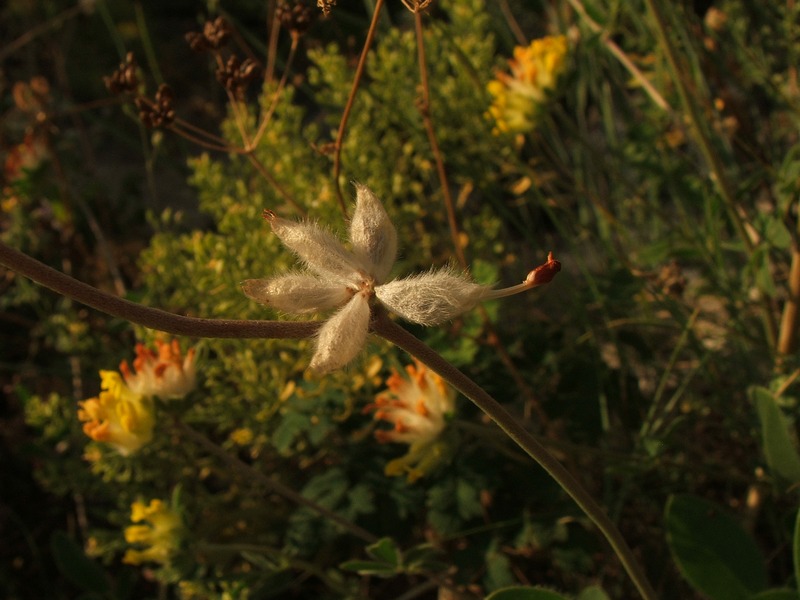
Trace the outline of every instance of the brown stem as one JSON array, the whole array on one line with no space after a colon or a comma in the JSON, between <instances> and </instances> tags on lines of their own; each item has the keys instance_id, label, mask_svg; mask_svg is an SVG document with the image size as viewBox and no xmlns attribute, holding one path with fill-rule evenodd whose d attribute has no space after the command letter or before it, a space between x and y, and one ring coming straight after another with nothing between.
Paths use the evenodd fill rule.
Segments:
<instances>
[{"instance_id":1,"label":"brown stem","mask_svg":"<svg viewBox=\"0 0 800 600\"><path fill-rule=\"evenodd\" d=\"M617 528L594 498L554 456L502 406L482 388L423 342L392 321L385 311L377 310L371 325L374 332L396 345L421 361L468 398L486 414L521 448L543 468L578 505L604 535L643 598L647 600L655 600L657 596L632 551Z\"/></svg>"},{"instance_id":2,"label":"brown stem","mask_svg":"<svg viewBox=\"0 0 800 600\"><path fill-rule=\"evenodd\" d=\"M149 307L114 296L68 276L0 242L0 264L62 295L112 316L118 317L149 328L177 335L216 338L271 338L300 339L312 336L318 330L319 322L297 322L215 319L188 317Z\"/></svg>"},{"instance_id":3,"label":"brown stem","mask_svg":"<svg viewBox=\"0 0 800 600\"><path fill-rule=\"evenodd\" d=\"M267 476L229 453L202 434L186 424L176 419L175 424L178 430L184 435L220 459L232 470L238 472L249 481L262 485L267 489L298 505L303 506L339 525L346 531L368 543L375 543L378 538L374 535L331 510L307 498L273 477Z\"/></svg>"},{"instance_id":4,"label":"brown stem","mask_svg":"<svg viewBox=\"0 0 800 600\"><path fill-rule=\"evenodd\" d=\"M429 79L424 42L421 11L417 9L414 14L422 97L419 107L435 162L438 176L443 194L449 229L456 256L462 267L466 269L468 265L460 239L460 233L455 211L455 206L450 189L447 172L431 115L431 103ZM516 368L511 357L506 350L492 325L485 309L482 305L479 309L487 334L488 342L496 351L499 358L528 400L528 404L536 413L543 428L547 425L547 417L532 391Z\"/></svg>"},{"instance_id":5,"label":"brown stem","mask_svg":"<svg viewBox=\"0 0 800 600\"><path fill-rule=\"evenodd\" d=\"M437 172L441 185L444 198L449 228L456 255L462 266L466 267L467 263L460 240L458 224L456 218L454 204L441 151L433 124L430 112L431 103L429 81L423 35L422 22L422 15L420 11L415 11L414 14L422 97L419 108L435 160Z\"/></svg>"},{"instance_id":6,"label":"brown stem","mask_svg":"<svg viewBox=\"0 0 800 600\"><path fill-rule=\"evenodd\" d=\"M274 177L266 168L262 162L255 156L253 152L246 152L245 154L251 163L268 182L301 216L305 216L306 212L304 209L295 199Z\"/></svg>"},{"instance_id":7,"label":"brown stem","mask_svg":"<svg viewBox=\"0 0 800 600\"><path fill-rule=\"evenodd\" d=\"M355 96L360 84L366 64L366 60L376 32L379 17L385 0L376 0L373 17L368 30L367 35L356 70L348 99L343 111L334 145L334 154L333 177L337 200L344 216L347 217L348 213L339 180L341 169L341 152L346 129L346 125L355 100Z\"/></svg>"},{"instance_id":8,"label":"brown stem","mask_svg":"<svg viewBox=\"0 0 800 600\"><path fill-rule=\"evenodd\" d=\"M286 65L270 105L267 110L262 119L257 132L249 146L246 149L251 152L255 150L264 134L274 112L277 106L287 82L291 67L295 57L297 48L299 44L299 36L293 33L289 54L286 61Z\"/></svg>"},{"instance_id":9,"label":"brown stem","mask_svg":"<svg viewBox=\"0 0 800 600\"><path fill-rule=\"evenodd\" d=\"M792 258L789 279L789 295L784 306L779 330L778 347L778 354L785 356L794 353L797 347L797 340L798 318L800 314L800 249L795 248L792 253Z\"/></svg>"}]
</instances>

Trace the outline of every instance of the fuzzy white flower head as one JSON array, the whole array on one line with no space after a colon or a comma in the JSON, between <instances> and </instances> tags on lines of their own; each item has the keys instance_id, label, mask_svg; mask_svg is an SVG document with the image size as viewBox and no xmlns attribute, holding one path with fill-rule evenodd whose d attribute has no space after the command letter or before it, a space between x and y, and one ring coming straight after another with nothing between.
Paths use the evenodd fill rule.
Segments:
<instances>
[{"instance_id":1,"label":"fuzzy white flower head","mask_svg":"<svg viewBox=\"0 0 800 600\"><path fill-rule=\"evenodd\" d=\"M440 324L473 307L482 300L507 294L506 290L495 291L472 281L467 275L445 268L385 283L396 258L397 248L396 231L380 201L367 187L356 184L356 205L349 229L349 250L334 235L314 223L283 220L270 211L265 211L265 217L270 223L273 231L304 263L307 270L266 279L250 279L242 283L243 293L256 301L291 314L303 314L338 308L319 330L310 367L320 373L332 371L349 363L363 347L368 332L373 298L406 320L425 325ZM528 280L512 289L519 291L544 282L533 282L529 274Z\"/></svg>"}]
</instances>

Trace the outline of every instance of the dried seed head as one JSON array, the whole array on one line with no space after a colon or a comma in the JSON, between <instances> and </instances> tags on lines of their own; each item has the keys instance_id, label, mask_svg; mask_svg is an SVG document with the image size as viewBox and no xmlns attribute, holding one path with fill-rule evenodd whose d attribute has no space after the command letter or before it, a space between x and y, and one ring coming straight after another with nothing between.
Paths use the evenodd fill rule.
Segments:
<instances>
[{"instance_id":1,"label":"dried seed head","mask_svg":"<svg viewBox=\"0 0 800 600\"><path fill-rule=\"evenodd\" d=\"M276 7L276 17L279 21L282 27L286 29L293 35L302 35L307 31L313 22L314 15L310 7L302 0L281 0Z\"/></svg>"},{"instance_id":2,"label":"dried seed head","mask_svg":"<svg viewBox=\"0 0 800 600\"><path fill-rule=\"evenodd\" d=\"M120 64L116 70L109 76L104 77L104 82L108 90L115 95L126 93L134 94L138 92L139 82L137 71L138 67L134 57L133 53L129 52L126 57L126 60Z\"/></svg>"},{"instance_id":3,"label":"dried seed head","mask_svg":"<svg viewBox=\"0 0 800 600\"><path fill-rule=\"evenodd\" d=\"M184 36L191 49L196 52L204 52L210 49L218 50L226 44L232 32L231 27L224 18L220 16L213 20L206 21L203 28L202 32L189 32Z\"/></svg>"},{"instance_id":4,"label":"dried seed head","mask_svg":"<svg viewBox=\"0 0 800 600\"><path fill-rule=\"evenodd\" d=\"M324 17L329 17L332 7L336 5L336 0L317 0L317 7L321 9Z\"/></svg>"},{"instance_id":5,"label":"dried seed head","mask_svg":"<svg viewBox=\"0 0 800 600\"><path fill-rule=\"evenodd\" d=\"M141 120L146 127L151 129L170 125L175 120L174 101L174 94L168 85L162 84L159 88L155 96L155 100L151 101L145 98L136 98L135 103L139 111L139 116Z\"/></svg>"},{"instance_id":6,"label":"dried seed head","mask_svg":"<svg viewBox=\"0 0 800 600\"><path fill-rule=\"evenodd\" d=\"M432 0L402 0L403 4L413 13L421 11L428 7L431 4Z\"/></svg>"},{"instance_id":7,"label":"dried seed head","mask_svg":"<svg viewBox=\"0 0 800 600\"><path fill-rule=\"evenodd\" d=\"M204 24L203 35L212 49L219 49L227 43L232 31L230 25L223 17L219 16L212 21L208 21Z\"/></svg>"},{"instance_id":8,"label":"dried seed head","mask_svg":"<svg viewBox=\"0 0 800 600\"><path fill-rule=\"evenodd\" d=\"M225 64L219 66L216 73L217 80L231 93L238 99L242 99L249 83L260 75L260 70L257 62L249 58L241 61L236 55L230 56Z\"/></svg>"}]
</instances>

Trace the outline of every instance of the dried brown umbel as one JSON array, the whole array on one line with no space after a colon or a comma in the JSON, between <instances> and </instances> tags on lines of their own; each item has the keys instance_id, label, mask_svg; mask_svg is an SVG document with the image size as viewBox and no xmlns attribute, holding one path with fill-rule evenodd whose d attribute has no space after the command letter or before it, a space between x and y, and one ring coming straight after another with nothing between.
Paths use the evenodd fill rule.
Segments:
<instances>
[{"instance_id":1,"label":"dried brown umbel","mask_svg":"<svg viewBox=\"0 0 800 600\"><path fill-rule=\"evenodd\" d=\"M329 16L332 9L332 7L336 5L336 0L317 0L317 7L320 8L324 16L327 17Z\"/></svg>"},{"instance_id":2,"label":"dried brown umbel","mask_svg":"<svg viewBox=\"0 0 800 600\"><path fill-rule=\"evenodd\" d=\"M276 16L282 27L289 31L294 36L299 36L304 34L309 28L313 22L314 16L311 8L302 0L280 0L276 8Z\"/></svg>"},{"instance_id":3,"label":"dried brown umbel","mask_svg":"<svg viewBox=\"0 0 800 600\"><path fill-rule=\"evenodd\" d=\"M185 35L185 38L192 50L198 52L203 52L211 49L218 50L224 46L230 37L232 31L230 26L226 20L220 16L213 20L206 21L202 32L190 32Z\"/></svg>"},{"instance_id":4,"label":"dried brown umbel","mask_svg":"<svg viewBox=\"0 0 800 600\"><path fill-rule=\"evenodd\" d=\"M415 13L423 10L431 4L432 0L402 0L403 4L412 12Z\"/></svg>"},{"instance_id":5,"label":"dried brown umbel","mask_svg":"<svg viewBox=\"0 0 800 600\"><path fill-rule=\"evenodd\" d=\"M162 84L158 89L154 101L142 97L136 98L135 103L138 110L140 119L145 126L150 129L168 126L175 120L174 99L174 94L171 88L167 84Z\"/></svg>"},{"instance_id":6,"label":"dried brown umbel","mask_svg":"<svg viewBox=\"0 0 800 600\"><path fill-rule=\"evenodd\" d=\"M139 82L138 75L138 66L135 60L133 53L129 52L125 59L111 75L103 78L107 88L113 95L126 94L134 94L138 93Z\"/></svg>"},{"instance_id":7,"label":"dried brown umbel","mask_svg":"<svg viewBox=\"0 0 800 600\"><path fill-rule=\"evenodd\" d=\"M237 56L233 55L228 58L226 63L219 66L216 73L217 80L232 94L238 99L242 98L249 83L260 75L259 63L249 58L241 61Z\"/></svg>"}]
</instances>

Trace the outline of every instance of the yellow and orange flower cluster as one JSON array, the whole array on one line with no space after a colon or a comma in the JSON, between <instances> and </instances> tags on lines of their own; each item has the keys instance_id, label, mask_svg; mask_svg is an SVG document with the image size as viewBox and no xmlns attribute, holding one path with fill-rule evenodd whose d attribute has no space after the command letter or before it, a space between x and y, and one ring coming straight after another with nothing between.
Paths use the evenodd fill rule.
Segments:
<instances>
[{"instance_id":1,"label":"yellow and orange flower cluster","mask_svg":"<svg viewBox=\"0 0 800 600\"><path fill-rule=\"evenodd\" d=\"M101 391L97 397L88 399L79 403L78 417L83 423L83 432L93 440L108 444L124 456L134 453L151 440L156 421L154 396L166 399L183 397L194 388L196 376L194 349L190 349L184 359L176 340L169 344L158 342L158 354L140 344L136 348L137 357L134 362L134 373L124 361L120 366L121 374L115 371L100 371Z\"/></svg>"},{"instance_id":2,"label":"yellow and orange flower cluster","mask_svg":"<svg viewBox=\"0 0 800 600\"><path fill-rule=\"evenodd\" d=\"M182 525L180 517L176 512L164 504L161 500L153 499L147 505L138 501L133 503L131 507L131 522L136 524L125 528L124 535L126 542L136 546L127 550L123 558L124 563L135 565L139 565L145 562L156 562L163 565L168 563L170 558L180 545Z\"/></svg>"},{"instance_id":3,"label":"yellow and orange flower cluster","mask_svg":"<svg viewBox=\"0 0 800 600\"><path fill-rule=\"evenodd\" d=\"M519 46L514 49L514 56L509 61L510 74L505 72L498 72L496 78L489 83L487 88L493 99L489 114L495 121L497 133L527 133L535 127L541 108L556 85L565 68L568 46L566 37L562 35L550 36L535 40L528 46Z\"/></svg>"},{"instance_id":4,"label":"yellow and orange flower cluster","mask_svg":"<svg viewBox=\"0 0 800 600\"><path fill-rule=\"evenodd\" d=\"M406 475L409 482L413 482L433 470L443 459L446 448L440 437L455 406L455 392L436 374L416 360L415 364L406 366L406 377L394 371L387 380L387 390L377 395L373 403L364 408L365 412L374 412L374 418L391 423L394 427L388 430L382 429L375 432L376 439L382 443L393 442L404 443L410 446L406 455L389 462L385 468L386 476Z\"/></svg>"},{"instance_id":5,"label":"yellow and orange flower cluster","mask_svg":"<svg viewBox=\"0 0 800 600\"><path fill-rule=\"evenodd\" d=\"M89 399L79 403L78 417L83 423L83 430L86 435L95 441L107 443L113 447L122 455L127 455L136 451L152 439L155 420L152 401L147 397L135 393L123 382L119 373L112 371L100 371L101 383L101 391L98 397Z\"/></svg>"},{"instance_id":6,"label":"yellow and orange flower cluster","mask_svg":"<svg viewBox=\"0 0 800 600\"><path fill-rule=\"evenodd\" d=\"M120 369L127 384L133 392L145 395L154 395L164 399L182 398L194 388L196 381L195 358L195 348L190 349L183 358L178 340L174 340L169 344L156 339L157 353L141 344L136 344L136 357L133 362L133 372L125 360L120 365Z\"/></svg>"}]
</instances>

